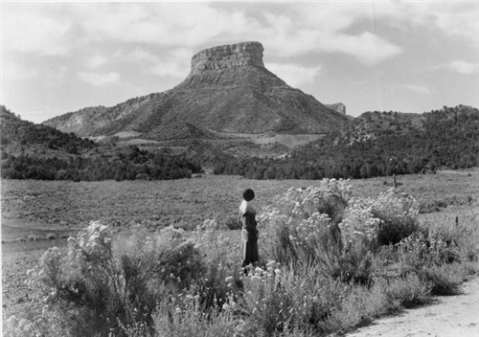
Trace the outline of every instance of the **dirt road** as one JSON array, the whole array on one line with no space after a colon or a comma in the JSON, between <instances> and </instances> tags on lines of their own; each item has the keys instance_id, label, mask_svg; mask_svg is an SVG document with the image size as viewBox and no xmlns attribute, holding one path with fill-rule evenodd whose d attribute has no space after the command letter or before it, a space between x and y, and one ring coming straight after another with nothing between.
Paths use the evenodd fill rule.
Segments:
<instances>
[{"instance_id":1,"label":"dirt road","mask_svg":"<svg viewBox=\"0 0 479 337\"><path fill-rule=\"evenodd\" d=\"M479 337L479 276L467 282L462 285L462 291L460 295L436 297L433 304L413 309L409 309L398 315L377 320L371 324L345 336L346 337L369 337L376 336L401 337Z\"/></svg>"}]
</instances>

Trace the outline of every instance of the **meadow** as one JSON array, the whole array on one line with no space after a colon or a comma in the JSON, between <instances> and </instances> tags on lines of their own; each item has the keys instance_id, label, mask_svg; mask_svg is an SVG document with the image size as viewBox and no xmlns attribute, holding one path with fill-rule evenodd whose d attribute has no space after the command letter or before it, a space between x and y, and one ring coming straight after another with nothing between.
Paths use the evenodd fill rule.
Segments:
<instances>
[{"instance_id":1,"label":"meadow","mask_svg":"<svg viewBox=\"0 0 479 337\"><path fill-rule=\"evenodd\" d=\"M479 175L477 171L440 171L434 175L397 176L398 188L391 191L392 177L347 181L259 181L227 176L211 176L171 181L78 182L2 181L2 235L4 324L7 328L6 336L27 336L35 334L53 336L109 335L114 336L187 336L198 332L205 336L314 336L348 330L405 307L428 302L432 295L454 293L461 282L477 274L479 250ZM259 210L260 250L260 265L246 276L240 272L240 234L238 230L237 212L241 194L246 187L254 188L257 196L253 205ZM330 228L341 228L340 239Z\"/></svg>"},{"instance_id":2,"label":"meadow","mask_svg":"<svg viewBox=\"0 0 479 337\"><path fill-rule=\"evenodd\" d=\"M320 186L320 180L250 180L235 176L221 176L207 175L199 178L159 181L112 181L90 182L21 180L2 180L2 223L11 227L2 227L2 240L27 239L29 233L24 228L47 231L51 228L57 230L79 229L93 220L101 220L110 226L123 227L138 224L154 229L160 229L170 225L188 230L194 229L206 219L215 219L221 227L236 219L242 191L249 186L256 191L255 206L260 209L271 204L274 196L283 193L290 187L299 187ZM478 171L440 171L436 174L398 176L397 180L400 190L415 196L420 204L420 213L431 213L447 208L477 204L479 197ZM393 183L393 177L374 178L350 181L354 196L361 197L373 196L386 191Z\"/></svg>"}]
</instances>

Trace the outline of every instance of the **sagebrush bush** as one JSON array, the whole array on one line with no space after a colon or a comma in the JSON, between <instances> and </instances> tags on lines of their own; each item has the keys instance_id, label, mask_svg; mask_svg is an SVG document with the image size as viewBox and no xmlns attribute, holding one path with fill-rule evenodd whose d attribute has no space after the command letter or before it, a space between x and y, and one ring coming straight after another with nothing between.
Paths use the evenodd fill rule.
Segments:
<instances>
[{"instance_id":1,"label":"sagebrush bush","mask_svg":"<svg viewBox=\"0 0 479 337\"><path fill-rule=\"evenodd\" d=\"M242 224L239 218L234 216L231 216L226 219L225 224L226 227L231 230L237 230L242 228Z\"/></svg>"},{"instance_id":2,"label":"sagebrush bush","mask_svg":"<svg viewBox=\"0 0 479 337\"><path fill-rule=\"evenodd\" d=\"M326 320L334 310L345 288L343 284L336 282L330 278L321 277L316 270L308 268L298 268L293 270L271 260L264 269L258 267L251 271L248 276L243 278L244 289L235 300L230 302L227 309L241 314L245 322L244 327L246 336L270 336L294 330L299 328L317 333L329 330Z\"/></svg>"},{"instance_id":3,"label":"sagebrush bush","mask_svg":"<svg viewBox=\"0 0 479 337\"><path fill-rule=\"evenodd\" d=\"M344 180L324 179L319 188L289 189L285 195L276 197L272 205L268 207L260 219L260 223L266 227L269 251L271 258L283 265L304 266L313 266L325 276L331 276L346 282L352 281L364 283L369 283L372 264L372 255L371 250L376 244L377 227L380 220L373 218L372 214L369 209L363 210L358 199L351 199L351 187Z\"/></svg>"},{"instance_id":4,"label":"sagebrush bush","mask_svg":"<svg viewBox=\"0 0 479 337\"><path fill-rule=\"evenodd\" d=\"M396 244L413 233L418 230L419 226L418 224L419 204L415 198L405 193L401 193L395 188L390 188L387 193L381 193L372 206L372 212L374 217L381 220L378 230L377 236L378 244L381 245Z\"/></svg>"},{"instance_id":5,"label":"sagebrush bush","mask_svg":"<svg viewBox=\"0 0 479 337\"><path fill-rule=\"evenodd\" d=\"M354 235L362 235L369 241L368 243L372 249L376 246L395 244L417 231L419 227L418 223L419 205L416 199L404 193L399 193L396 188L390 188L387 193L381 193L377 199L367 198L368 199L352 198L350 201L346 210L345 218L340 225L345 240L350 240L354 241Z\"/></svg>"},{"instance_id":6,"label":"sagebrush bush","mask_svg":"<svg viewBox=\"0 0 479 337\"><path fill-rule=\"evenodd\" d=\"M152 235L143 230L138 230L114 253L112 232L107 227L98 222L92 222L88 227L78 233L76 237L69 238L67 253L60 252L59 248L51 248L42 257L38 267L30 272L30 284L61 314L67 315L78 311L77 317L71 321L77 323L70 326L70 334L81 336L89 327L94 332L106 335L112 332L120 334L127 328L140 324L151 330L152 322L151 316L158 302L166 294L190 287L206 269L202 262L199 251L193 242L184 240L180 233L164 233L164 237ZM72 310L64 310L65 306L73 306ZM86 328L82 328L78 323L85 324Z\"/></svg>"},{"instance_id":7,"label":"sagebrush bush","mask_svg":"<svg viewBox=\"0 0 479 337\"><path fill-rule=\"evenodd\" d=\"M319 187L314 188L298 189L291 188L284 195L275 197L272 204L265 209L260 218L260 222L266 233L267 240L266 244L269 248L270 257L284 265L295 264L308 264L315 263L318 258L325 258L324 254L336 249L340 249L342 244L338 226L342 219L342 215L350 195L350 186L344 181L340 181L324 179Z\"/></svg>"}]
</instances>

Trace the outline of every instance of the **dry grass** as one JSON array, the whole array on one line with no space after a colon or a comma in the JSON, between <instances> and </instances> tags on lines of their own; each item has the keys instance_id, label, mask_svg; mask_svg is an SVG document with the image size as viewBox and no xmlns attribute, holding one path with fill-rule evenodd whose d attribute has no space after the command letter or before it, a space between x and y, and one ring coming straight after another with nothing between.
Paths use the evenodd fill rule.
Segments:
<instances>
[{"instance_id":1,"label":"dry grass","mask_svg":"<svg viewBox=\"0 0 479 337\"><path fill-rule=\"evenodd\" d=\"M18 239L27 239L29 234L44 234L51 231L61 233L81 228L92 220L101 220L112 226L127 227L133 224L141 224L151 229L163 228L170 225L191 230L207 219L215 219L224 228L236 218L242 191L248 186L256 191L255 207L259 210L270 204L274 196L282 193L291 187L317 186L320 181L290 180L278 181L274 180L268 181L249 180L234 176L213 176L209 175L204 178L185 179L169 181L128 181L78 182L58 181L8 180L2 181L2 239L8 242ZM418 198L422 206L421 219L425 221L436 221L436 217L448 214L455 220L455 216L459 216L459 221L469 212L479 212L479 170L474 171L440 171L434 175L409 175L396 177L401 190ZM392 183L392 176L360 180L352 180L353 194L359 197L375 196L389 188Z\"/></svg>"}]
</instances>

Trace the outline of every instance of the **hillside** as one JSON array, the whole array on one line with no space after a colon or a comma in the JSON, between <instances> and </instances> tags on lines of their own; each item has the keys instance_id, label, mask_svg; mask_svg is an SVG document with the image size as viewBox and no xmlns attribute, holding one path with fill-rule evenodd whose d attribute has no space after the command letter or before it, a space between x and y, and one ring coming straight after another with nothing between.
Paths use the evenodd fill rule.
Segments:
<instances>
[{"instance_id":1,"label":"hillside","mask_svg":"<svg viewBox=\"0 0 479 337\"><path fill-rule=\"evenodd\" d=\"M98 127L104 126L112 121L107 119L104 115L108 108L101 106L95 107L88 107L75 112L72 112L56 117L54 122L47 121L42 124L54 127L62 125L56 128L64 132L71 132L84 137L90 134Z\"/></svg>"},{"instance_id":2,"label":"hillside","mask_svg":"<svg viewBox=\"0 0 479 337\"><path fill-rule=\"evenodd\" d=\"M422 130L424 116L423 114L392 112L382 112L377 111L369 112L369 111L362 114L358 117L352 120L342 132L343 137L351 140L352 141L363 141L373 137L377 137L381 135L396 135L409 134L410 132Z\"/></svg>"},{"instance_id":3,"label":"hillside","mask_svg":"<svg viewBox=\"0 0 479 337\"><path fill-rule=\"evenodd\" d=\"M0 122L2 155L10 154L11 155L37 155L41 154L45 157L60 157L85 153L96 147L95 143L90 140L81 138L72 133L65 133L49 126L36 124L22 120L4 106L0 106Z\"/></svg>"},{"instance_id":4,"label":"hillside","mask_svg":"<svg viewBox=\"0 0 479 337\"><path fill-rule=\"evenodd\" d=\"M237 44L215 47L201 51L192 57L190 74L184 81L170 90L141 97L134 98L110 108L99 107L86 109L50 119L43 123L63 131L72 132L84 136L111 136L123 132L135 132L135 137L154 140L163 140L193 138L203 138L212 131L234 134L252 134L288 132L308 134L325 134L342 128L347 121L345 114L337 111L344 111L344 106L336 104L331 108L317 101L314 97L288 85L265 67L263 61L263 46L257 42L246 42Z\"/></svg>"},{"instance_id":5,"label":"hillside","mask_svg":"<svg viewBox=\"0 0 479 337\"><path fill-rule=\"evenodd\" d=\"M182 156L173 155L166 150L153 152L144 151L135 146L123 147L117 147L112 143L99 144L87 139L83 139L72 133L65 133L51 127L24 121L4 107L0 105L1 155L1 178L6 179L70 180L78 181L119 180L133 180L137 179L156 180L185 178L201 170L201 166L197 163Z\"/></svg>"},{"instance_id":6,"label":"hillside","mask_svg":"<svg viewBox=\"0 0 479 337\"><path fill-rule=\"evenodd\" d=\"M455 169L462 168L470 168L479 165L479 109L460 105L455 107L448 107L421 114L405 114L393 112L368 112L353 120L344 130L292 150L290 155L280 159L239 158L216 165L215 172L225 174L239 174L249 178L262 179L320 179L324 177L345 178L366 178L378 176L389 176L395 174L406 174L432 172L444 167Z\"/></svg>"}]
</instances>

